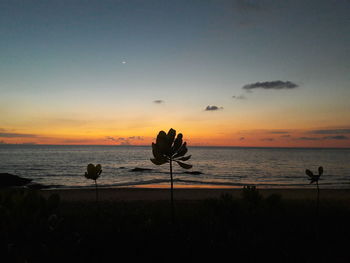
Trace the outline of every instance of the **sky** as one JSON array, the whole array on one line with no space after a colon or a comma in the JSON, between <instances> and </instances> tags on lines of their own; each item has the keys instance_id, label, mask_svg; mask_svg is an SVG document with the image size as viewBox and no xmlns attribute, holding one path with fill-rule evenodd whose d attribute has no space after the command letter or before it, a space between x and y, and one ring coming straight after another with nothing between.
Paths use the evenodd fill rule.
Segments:
<instances>
[{"instance_id":1,"label":"sky","mask_svg":"<svg viewBox=\"0 0 350 263\"><path fill-rule=\"evenodd\" d=\"M148 145L154 140L159 131L173 128L182 133L189 145L288 147L350 147L350 0L344 0L260 0L179 0L175 1L159 0L0 0L0 143L51 144L81 144Z\"/></svg>"}]
</instances>

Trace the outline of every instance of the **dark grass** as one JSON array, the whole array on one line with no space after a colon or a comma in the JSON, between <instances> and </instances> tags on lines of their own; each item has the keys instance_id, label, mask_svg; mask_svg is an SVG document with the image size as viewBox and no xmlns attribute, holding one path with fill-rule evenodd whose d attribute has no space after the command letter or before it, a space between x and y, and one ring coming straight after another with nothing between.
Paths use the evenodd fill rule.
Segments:
<instances>
[{"instance_id":1,"label":"dark grass","mask_svg":"<svg viewBox=\"0 0 350 263\"><path fill-rule=\"evenodd\" d=\"M172 259L181 260L221 260L239 262L256 262L264 259L285 262L350 262L349 248L350 240L350 212L347 202L321 201L318 216L316 209L316 201L306 200L285 200L277 195L263 198L256 192L240 198L234 198L229 195L224 195L217 199L190 201L175 201L175 222L172 224L170 201L100 202L98 207L95 202L61 202L57 205L54 200L48 201L34 194L25 202L19 201L25 194L9 197L15 200L11 206L2 193L0 214L1 228L1 256L4 262L115 262L136 259L159 259L165 261Z\"/></svg>"}]
</instances>

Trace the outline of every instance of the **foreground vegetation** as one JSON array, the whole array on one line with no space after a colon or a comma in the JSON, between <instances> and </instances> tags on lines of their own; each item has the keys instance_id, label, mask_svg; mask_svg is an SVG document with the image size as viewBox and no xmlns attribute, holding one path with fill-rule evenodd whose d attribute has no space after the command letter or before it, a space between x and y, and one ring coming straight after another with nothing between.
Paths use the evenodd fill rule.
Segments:
<instances>
[{"instance_id":1,"label":"foreground vegetation","mask_svg":"<svg viewBox=\"0 0 350 263\"><path fill-rule=\"evenodd\" d=\"M318 215L315 201L285 200L278 195L273 195L263 198L255 188L244 188L241 198L236 199L229 195L224 195L219 198L201 201L179 201L175 203L175 223L171 219L171 210L168 202L162 201L147 202L143 201L127 202L100 202L98 210L94 202L61 202L56 194L45 200L38 192L20 190L4 191L0 192L0 250L2 262L61 262L65 260L80 262L110 262L110 257L116 261L124 257L128 259L187 259L217 259L227 257L231 261L257 261L263 259L276 259L282 262L349 262L350 257L347 251L350 235L350 211L346 203L337 203L321 202Z\"/></svg>"}]
</instances>

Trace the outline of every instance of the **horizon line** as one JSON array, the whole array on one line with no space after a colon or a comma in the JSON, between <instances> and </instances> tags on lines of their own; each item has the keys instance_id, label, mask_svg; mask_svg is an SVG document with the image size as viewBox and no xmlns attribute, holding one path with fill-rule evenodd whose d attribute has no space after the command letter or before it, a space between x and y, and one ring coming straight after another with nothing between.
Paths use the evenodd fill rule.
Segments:
<instances>
[{"instance_id":1,"label":"horizon line","mask_svg":"<svg viewBox=\"0 0 350 263\"><path fill-rule=\"evenodd\" d=\"M290 146L241 146L219 145L188 145L189 149L191 147L221 148L274 148L289 149L287 148L294 149L350 149L350 147L319 147L297 146L296 147ZM96 146L127 147L151 147L151 145L136 145L131 144L127 145L109 144L49 144L27 143L2 143L4 144L0 144L0 147L6 145L28 146Z\"/></svg>"}]
</instances>

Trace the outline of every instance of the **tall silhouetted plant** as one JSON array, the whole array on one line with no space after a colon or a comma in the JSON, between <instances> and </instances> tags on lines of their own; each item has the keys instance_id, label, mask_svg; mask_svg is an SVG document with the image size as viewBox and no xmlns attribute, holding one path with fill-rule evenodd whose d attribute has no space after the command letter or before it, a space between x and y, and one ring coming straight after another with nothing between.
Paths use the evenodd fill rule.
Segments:
<instances>
[{"instance_id":1,"label":"tall silhouetted plant","mask_svg":"<svg viewBox=\"0 0 350 263\"><path fill-rule=\"evenodd\" d=\"M96 200L96 204L98 201L98 193L97 180L102 172L102 168L100 164L97 164L96 166L90 163L87 167L87 172L85 172L85 176L87 179L91 179L94 180L95 184Z\"/></svg>"},{"instance_id":2,"label":"tall silhouetted plant","mask_svg":"<svg viewBox=\"0 0 350 263\"><path fill-rule=\"evenodd\" d=\"M192 166L183 162L190 159L192 155L185 156L188 150L186 146L186 142L183 142L183 136L180 132L176 138L176 132L174 129L170 129L167 134L164 131L160 131L156 139L156 143L152 143L152 150L154 158L150 158L152 162L157 165L162 165L169 162L170 169L171 191L171 199L172 219L174 219L174 212L173 189L173 162L178 163L182 168L187 169L193 168Z\"/></svg>"},{"instance_id":3,"label":"tall silhouetted plant","mask_svg":"<svg viewBox=\"0 0 350 263\"><path fill-rule=\"evenodd\" d=\"M319 199L320 191L318 182L320 177L323 173L323 168L321 165L318 169L318 174L313 174L313 172L308 169L307 168L305 172L309 177L310 181L310 185L311 184L315 182L317 187L317 214L319 210Z\"/></svg>"}]
</instances>

